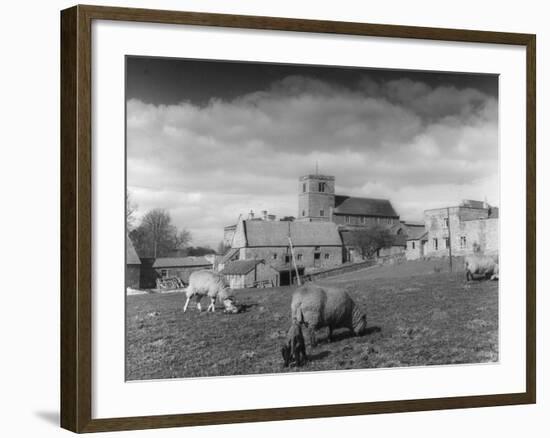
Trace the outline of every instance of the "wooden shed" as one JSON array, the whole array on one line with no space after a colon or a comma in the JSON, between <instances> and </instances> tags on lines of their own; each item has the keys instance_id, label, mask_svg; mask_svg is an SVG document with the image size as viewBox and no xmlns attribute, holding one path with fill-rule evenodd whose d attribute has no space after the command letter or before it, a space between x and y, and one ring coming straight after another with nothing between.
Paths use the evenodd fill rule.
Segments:
<instances>
[{"instance_id":1,"label":"wooden shed","mask_svg":"<svg viewBox=\"0 0 550 438\"><path fill-rule=\"evenodd\" d=\"M213 262L204 257L164 257L156 259L152 267L156 273L157 277L163 279L172 278L176 277L183 281L183 283L188 284L190 274L195 271L213 268Z\"/></svg>"},{"instance_id":2,"label":"wooden shed","mask_svg":"<svg viewBox=\"0 0 550 438\"><path fill-rule=\"evenodd\" d=\"M223 269L220 273L224 276L230 288L235 289L257 287L275 287L279 285L279 272L263 260L252 259L254 260L243 260L233 261L226 263Z\"/></svg>"}]
</instances>

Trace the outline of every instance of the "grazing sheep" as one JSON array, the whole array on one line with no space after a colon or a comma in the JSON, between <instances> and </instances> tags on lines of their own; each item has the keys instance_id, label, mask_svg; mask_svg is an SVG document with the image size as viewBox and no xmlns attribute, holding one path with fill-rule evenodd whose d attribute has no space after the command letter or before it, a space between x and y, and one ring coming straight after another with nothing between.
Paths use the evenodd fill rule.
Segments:
<instances>
[{"instance_id":1,"label":"grazing sheep","mask_svg":"<svg viewBox=\"0 0 550 438\"><path fill-rule=\"evenodd\" d=\"M210 299L210 303L207 309L207 313L209 311L215 312L215 304L216 298L226 306L225 303L229 298L228 289L225 283L224 277L220 274L210 271L202 270L191 273L189 280L189 285L186 289L186 293L187 299L185 303L183 311L186 312L190 299L194 296L196 297L197 305L199 312L202 310L200 301L204 296L208 296Z\"/></svg>"},{"instance_id":2,"label":"grazing sheep","mask_svg":"<svg viewBox=\"0 0 550 438\"><path fill-rule=\"evenodd\" d=\"M365 313L362 312L345 290L334 287L322 287L311 283L298 288L293 294L291 306L291 316L308 327L311 345L316 345L316 340L315 331L320 328L324 327L328 327L328 341L332 342L332 333L334 329L344 327L350 329L354 335L362 335L366 330L367 326Z\"/></svg>"},{"instance_id":3,"label":"grazing sheep","mask_svg":"<svg viewBox=\"0 0 550 438\"><path fill-rule=\"evenodd\" d=\"M464 261L464 265L466 273L466 281L474 280L474 275L482 276L486 278L498 279L498 264L493 257L477 254L473 254L475 255L466 256Z\"/></svg>"},{"instance_id":4,"label":"grazing sheep","mask_svg":"<svg viewBox=\"0 0 550 438\"><path fill-rule=\"evenodd\" d=\"M305 342L300 323L294 318L287 334L287 342L281 349L285 367L288 367L293 360L298 367L306 363L307 359Z\"/></svg>"},{"instance_id":5,"label":"grazing sheep","mask_svg":"<svg viewBox=\"0 0 550 438\"><path fill-rule=\"evenodd\" d=\"M223 312L226 313L233 314L240 313L243 307L237 304L236 305L236 301L234 297L229 297L223 300L224 310Z\"/></svg>"}]
</instances>

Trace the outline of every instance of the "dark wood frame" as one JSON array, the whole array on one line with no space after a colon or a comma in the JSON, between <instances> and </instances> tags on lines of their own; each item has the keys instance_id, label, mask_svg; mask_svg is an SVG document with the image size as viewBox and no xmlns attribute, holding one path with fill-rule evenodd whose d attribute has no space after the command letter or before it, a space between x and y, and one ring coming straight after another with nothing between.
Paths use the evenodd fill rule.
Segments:
<instances>
[{"instance_id":1,"label":"dark wood frame","mask_svg":"<svg viewBox=\"0 0 550 438\"><path fill-rule=\"evenodd\" d=\"M89 6L80 5L61 11L61 426L75 432L89 432L296 419L478 407L536 403L536 157L535 146L536 76L535 71L536 35L527 34L356 23L266 17ZM249 410L119 418L91 419L92 389L91 246L91 180L92 176L91 133L91 20L112 20L276 30L452 41L517 45L526 47L526 109L527 195L526 276L526 392L491 395L440 398Z\"/></svg>"}]
</instances>

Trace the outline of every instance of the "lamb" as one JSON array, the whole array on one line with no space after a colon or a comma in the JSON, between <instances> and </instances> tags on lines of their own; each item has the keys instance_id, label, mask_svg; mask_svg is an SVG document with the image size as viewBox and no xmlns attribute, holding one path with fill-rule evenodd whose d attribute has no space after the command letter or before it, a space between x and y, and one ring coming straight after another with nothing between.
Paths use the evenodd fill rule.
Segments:
<instances>
[{"instance_id":1,"label":"lamb","mask_svg":"<svg viewBox=\"0 0 550 438\"><path fill-rule=\"evenodd\" d=\"M328 327L328 341L332 342L332 333L334 329L344 327L348 328L355 336L361 335L366 332L367 327L366 316L354 302L345 290L334 287L323 287L309 283L297 289L293 294L291 306L291 316L306 326L309 332L311 345L315 346L317 342L315 332L318 328Z\"/></svg>"},{"instance_id":2,"label":"lamb","mask_svg":"<svg viewBox=\"0 0 550 438\"><path fill-rule=\"evenodd\" d=\"M484 276L482 277L493 279L498 279L499 271L498 263L491 257L489 256L479 254L476 254L465 257L464 263L466 274L466 281L473 280L475 275Z\"/></svg>"},{"instance_id":3,"label":"lamb","mask_svg":"<svg viewBox=\"0 0 550 438\"><path fill-rule=\"evenodd\" d=\"M294 318L287 334L287 342L281 349L282 354L284 361L284 366L288 367L293 360L298 367L306 363L307 359L305 342L301 326L301 324Z\"/></svg>"},{"instance_id":4,"label":"lamb","mask_svg":"<svg viewBox=\"0 0 550 438\"><path fill-rule=\"evenodd\" d=\"M215 304L216 298L227 307L226 302L233 299L229 297L228 289L225 283L224 277L220 274L206 270L192 272L189 278L189 285L186 289L186 293L187 299L184 306L183 312L186 312L190 299L194 296L196 297L197 305L199 312L202 310L200 301L205 296L210 297L210 303L207 309L207 313L209 311L215 312Z\"/></svg>"}]
</instances>

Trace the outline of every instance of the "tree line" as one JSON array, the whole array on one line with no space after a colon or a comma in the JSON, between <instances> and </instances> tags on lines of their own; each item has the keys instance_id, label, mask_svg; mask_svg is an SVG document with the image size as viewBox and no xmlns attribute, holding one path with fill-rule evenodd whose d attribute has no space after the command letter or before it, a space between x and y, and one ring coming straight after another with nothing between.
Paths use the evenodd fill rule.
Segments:
<instances>
[{"instance_id":1,"label":"tree line","mask_svg":"<svg viewBox=\"0 0 550 438\"><path fill-rule=\"evenodd\" d=\"M198 246L196 247L190 246L193 237L190 232L184 228L179 228L173 224L170 214L167 210L159 208L152 209L146 212L138 221L137 216L137 205L131 198L130 194L126 193L126 226L128 234L140 258L153 258L173 256L199 256L216 253L212 248Z\"/></svg>"}]
</instances>

